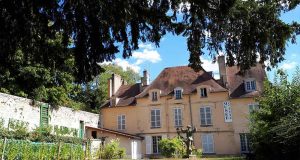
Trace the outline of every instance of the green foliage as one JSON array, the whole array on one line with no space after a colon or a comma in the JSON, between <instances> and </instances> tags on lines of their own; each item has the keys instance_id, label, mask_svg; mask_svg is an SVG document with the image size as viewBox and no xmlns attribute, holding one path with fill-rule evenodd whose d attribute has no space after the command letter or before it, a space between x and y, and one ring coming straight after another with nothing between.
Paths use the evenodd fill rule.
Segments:
<instances>
[{"instance_id":1,"label":"green foliage","mask_svg":"<svg viewBox=\"0 0 300 160\"><path fill-rule=\"evenodd\" d=\"M203 151L201 150L203 149L194 149L193 152L194 156L195 154L197 158L202 158Z\"/></svg>"},{"instance_id":2,"label":"green foliage","mask_svg":"<svg viewBox=\"0 0 300 160\"><path fill-rule=\"evenodd\" d=\"M159 145L161 152L162 155L168 158L172 158L170 157L177 158L181 158L185 155L186 149L186 148L185 144L181 138L177 137L170 139L165 138L160 141L159 140Z\"/></svg>"},{"instance_id":3,"label":"green foliage","mask_svg":"<svg viewBox=\"0 0 300 160\"><path fill-rule=\"evenodd\" d=\"M64 160L72 159L83 160L84 158L84 151L81 145L82 144L76 144L78 145L67 143L34 143L29 141L19 140L8 139L6 140L5 149L4 146L4 142L3 138L0 142L0 155L1 157L3 152L3 148L5 150L4 155L4 159L7 160L21 159L24 160L38 160L55 159L59 159L57 158Z\"/></svg>"},{"instance_id":4,"label":"green foliage","mask_svg":"<svg viewBox=\"0 0 300 160\"><path fill-rule=\"evenodd\" d=\"M125 157L126 153L126 152L125 148L122 148L119 146L120 144L118 139L113 139L115 140L112 140L108 143L103 146L105 147L99 147L99 150L96 152L95 157L101 159L121 159Z\"/></svg>"},{"instance_id":5,"label":"green foliage","mask_svg":"<svg viewBox=\"0 0 300 160\"><path fill-rule=\"evenodd\" d=\"M270 1L240 0L211 0L207 1L185 0L155 1L151 3L147 0L100 1L96 0L82 1L47 1L42 3L38 1L14 0L3 0L0 4L0 18L4 25L0 27L1 42L0 75L13 73L19 64L26 65L23 67L35 66L40 63L51 68L51 72L41 72L50 73L65 66L64 60L68 58L68 53L71 49L74 64L74 68L71 72L78 83L87 83L102 71L98 64L99 62L110 61L114 59L116 54L121 50L124 58L130 57L133 51L139 48L139 43L152 42L158 47L162 37L168 33L185 36L190 54L189 65L198 70L201 66L200 56L204 54L205 49L209 50L209 55L215 57L218 51L224 49L227 54L228 64L233 65L235 61L243 69L249 68L255 61L259 52L261 64L268 59L273 67L282 60L285 53L286 41L293 37L299 27L298 23L287 24L280 20L281 13L294 8L299 4L299 0L288 0L284 1L274 0ZM32 74L27 74L29 79L36 76ZM47 77L37 77L37 82ZM11 87L18 87L11 83ZM1 82L0 86L4 86Z\"/></svg>"},{"instance_id":6,"label":"green foliage","mask_svg":"<svg viewBox=\"0 0 300 160\"><path fill-rule=\"evenodd\" d=\"M252 139L251 139L253 144L252 146L255 153L257 159L265 159L280 160L297 159L300 155L300 85L300 71L298 67L291 83L287 79L287 75L283 71L279 70L273 83L266 81L264 84L264 89L263 96L258 99L260 109L251 114L251 124L250 128Z\"/></svg>"}]
</instances>

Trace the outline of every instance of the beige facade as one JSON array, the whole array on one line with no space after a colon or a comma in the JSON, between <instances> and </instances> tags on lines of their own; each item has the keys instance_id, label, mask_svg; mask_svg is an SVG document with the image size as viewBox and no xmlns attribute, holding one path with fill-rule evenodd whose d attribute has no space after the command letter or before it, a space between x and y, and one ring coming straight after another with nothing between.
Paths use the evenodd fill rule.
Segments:
<instances>
[{"instance_id":1,"label":"beige facade","mask_svg":"<svg viewBox=\"0 0 300 160\"><path fill-rule=\"evenodd\" d=\"M240 154L240 133L248 133L249 104L255 103L254 98L229 99L227 92L222 92L220 93L210 93L207 98L201 98L196 93L192 95L183 95L183 99L179 100L175 100L172 96L161 97L159 101L152 103L148 98L138 99L136 106L114 107L101 109L101 119L103 123L103 127L118 130L118 115L125 115L125 129L120 131L132 134L137 134L141 136L145 136L160 135L164 137L173 137L177 135L174 119L174 108L182 108L182 126L192 125L196 127L197 131L194 135L195 148L202 148L201 134L212 134L214 142L214 153L219 154ZM212 125L208 126L201 126L200 119L200 108L206 106L211 107ZM161 128L151 128L151 110L159 108L161 115ZM228 100L231 104L232 114L232 122L225 122L224 117L224 110L223 103ZM142 145L143 147L143 153L146 154L146 141L144 140ZM189 97L191 100L189 103Z\"/></svg>"},{"instance_id":2,"label":"beige facade","mask_svg":"<svg viewBox=\"0 0 300 160\"><path fill-rule=\"evenodd\" d=\"M139 136L144 137L141 146L143 157L153 155L159 155L159 148L157 148L157 142L162 138L171 138L177 135L176 128L181 127L186 128L187 124L193 126L197 129L194 135L194 141L195 147L203 149L204 154L234 155L249 151L249 140L246 133L249 133L249 116L250 112L249 105L255 104L255 98L261 94L263 88L262 83L265 77L265 72L262 66L258 66L250 69L245 75L239 75L237 67L226 67L226 69L222 69L222 80L214 80L210 73L205 71L195 72L188 67L176 67L164 69L160 75L149 85L141 84L139 86L121 86L117 92L112 97L118 98L118 103L111 103L111 100L102 106L101 111L101 127Z\"/></svg>"}]
</instances>

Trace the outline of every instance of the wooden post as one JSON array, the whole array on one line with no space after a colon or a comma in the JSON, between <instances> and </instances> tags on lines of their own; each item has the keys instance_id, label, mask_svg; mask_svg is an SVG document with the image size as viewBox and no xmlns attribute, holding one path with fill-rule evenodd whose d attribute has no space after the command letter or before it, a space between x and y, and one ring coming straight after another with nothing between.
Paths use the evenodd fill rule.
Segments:
<instances>
[{"instance_id":1,"label":"wooden post","mask_svg":"<svg viewBox=\"0 0 300 160\"><path fill-rule=\"evenodd\" d=\"M57 156L57 160L61 159L60 158L60 152L61 144L59 140L58 145L58 149Z\"/></svg>"}]
</instances>

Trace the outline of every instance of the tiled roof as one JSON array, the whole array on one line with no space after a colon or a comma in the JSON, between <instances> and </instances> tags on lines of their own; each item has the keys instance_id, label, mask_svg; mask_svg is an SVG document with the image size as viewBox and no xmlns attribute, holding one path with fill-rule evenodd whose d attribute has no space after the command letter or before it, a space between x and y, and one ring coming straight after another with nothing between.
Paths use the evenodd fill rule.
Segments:
<instances>
[{"instance_id":1,"label":"tiled roof","mask_svg":"<svg viewBox=\"0 0 300 160\"><path fill-rule=\"evenodd\" d=\"M178 67L173 67L165 68L151 84L146 88L140 94L136 96L138 98L146 96L151 89L157 89L161 90L161 96L169 95L169 94L173 93L174 88L179 87L183 88L183 94L189 94L195 91L197 86L202 85L207 85L211 87L211 92L222 92L227 90L217 82L210 74L203 70L196 72L191 68L187 66L180 66Z\"/></svg>"},{"instance_id":2,"label":"tiled roof","mask_svg":"<svg viewBox=\"0 0 300 160\"><path fill-rule=\"evenodd\" d=\"M100 131L102 131L114 134L123 136L135 139L143 140L143 137L136 135L123 132L118 131L105 128L98 128L87 126L84 127L87 129L92 129Z\"/></svg>"},{"instance_id":3,"label":"tiled roof","mask_svg":"<svg viewBox=\"0 0 300 160\"><path fill-rule=\"evenodd\" d=\"M145 86L143 87L142 88L140 83L135 83L137 84L129 85L122 85L115 94L114 96L117 98L118 98L116 105L117 106L122 107L120 106L125 106L134 105L136 102L135 96L139 94L144 87L145 89ZM101 107L108 107L110 105L110 101L109 100L105 102Z\"/></svg>"},{"instance_id":4,"label":"tiled roof","mask_svg":"<svg viewBox=\"0 0 300 160\"><path fill-rule=\"evenodd\" d=\"M227 67L226 68L227 79L228 83L229 93L231 98L236 98L251 97L255 97L261 95L263 88L263 82L266 77L266 74L264 69L262 65L261 64L257 64L255 67L251 67L250 69L246 71L244 75L241 75L240 72L239 68L237 66ZM254 78L256 81L256 91L248 92L245 91L244 82L247 78Z\"/></svg>"}]
</instances>

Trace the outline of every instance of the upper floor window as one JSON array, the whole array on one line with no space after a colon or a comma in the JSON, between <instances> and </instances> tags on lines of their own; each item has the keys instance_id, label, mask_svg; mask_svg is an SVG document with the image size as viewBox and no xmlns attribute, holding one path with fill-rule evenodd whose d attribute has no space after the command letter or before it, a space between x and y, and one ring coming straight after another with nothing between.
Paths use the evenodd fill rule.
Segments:
<instances>
[{"instance_id":1,"label":"upper floor window","mask_svg":"<svg viewBox=\"0 0 300 160\"><path fill-rule=\"evenodd\" d=\"M207 97L207 89L205 88L200 88L200 96L203 97Z\"/></svg>"},{"instance_id":2,"label":"upper floor window","mask_svg":"<svg viewBox=\"0 0 300 160\"><path fill-rule=\"evenodd\" d=\"M245 83L245 90L248 92L256 90L256 81L252 79L250 80L246 80Z\"/></svg>"},{"instance_id":3,"label":"upper floor window","mask_svg":"<svg viewBox=\"0 0 300 160\"><path fill-rule=\"evenodd\" d=\"M118 115L118 130L124 130L125 128L125 115Z\"/></svg>"},{"instance_id":4,"label":"upper floor window","mask_svg":"<svg viewBox=\"0 0 300 160\"><path fill-rule=\"evenodd\" d=\"M229 101L225 101L223 104L224 110L224 116L225 122L232 122L232 115L231 106Z\"/></svg>"},{"instance_id":5,"label":"upper floor window","mask_svg":"<svg viewBox=\"0 0 300 160\"><path fill-rule=\"evenodd\" d=\"M182 127L182 109L180 108L174 108L174 121L175 127Z\"/></svg>"},{"instance_id":6,"label":"upper floor window","mask_svg":"<svg viewBox=\"0 0 300 160\"><path fill-rule=\"evenodd\" d=\"M175 99L182 99L182 93L183 89L178 87L174 89L175 97Z\"/></svg>"},{"instance_id":7,"label":"upper floor window","mask_svg":"<svg viewBox=\"0 0 300 160\"><path fill-rule=\"evenodd\" d=\"M160 120L161 122L160 117L160 110L158 109L154 109L152 110L151 111L151 128L160 128L161 126Z\"/></svg>"},{"instance_id":8,"label":"upper floor window","mask_svg":"<svg viewBox=\"0 0 300 160\"><path fill-rule=\"evenodd\" d=\"M151 92L152 96L151 94L152 98L151 97L152 101L158 101L158 93L155 91Z\"/></svg>"},{"instance_id":9,"label":"upper floor window","mask_svg":"<svg viewBox=\"0 0 300 160\"><path fill-rule=\"evenodd\" d=\"M202 126L212 125L212 118L211 113L211 109L208 105L208 107L201 107L200 110L200 122Z\"/></svg>"}]
</instances>

